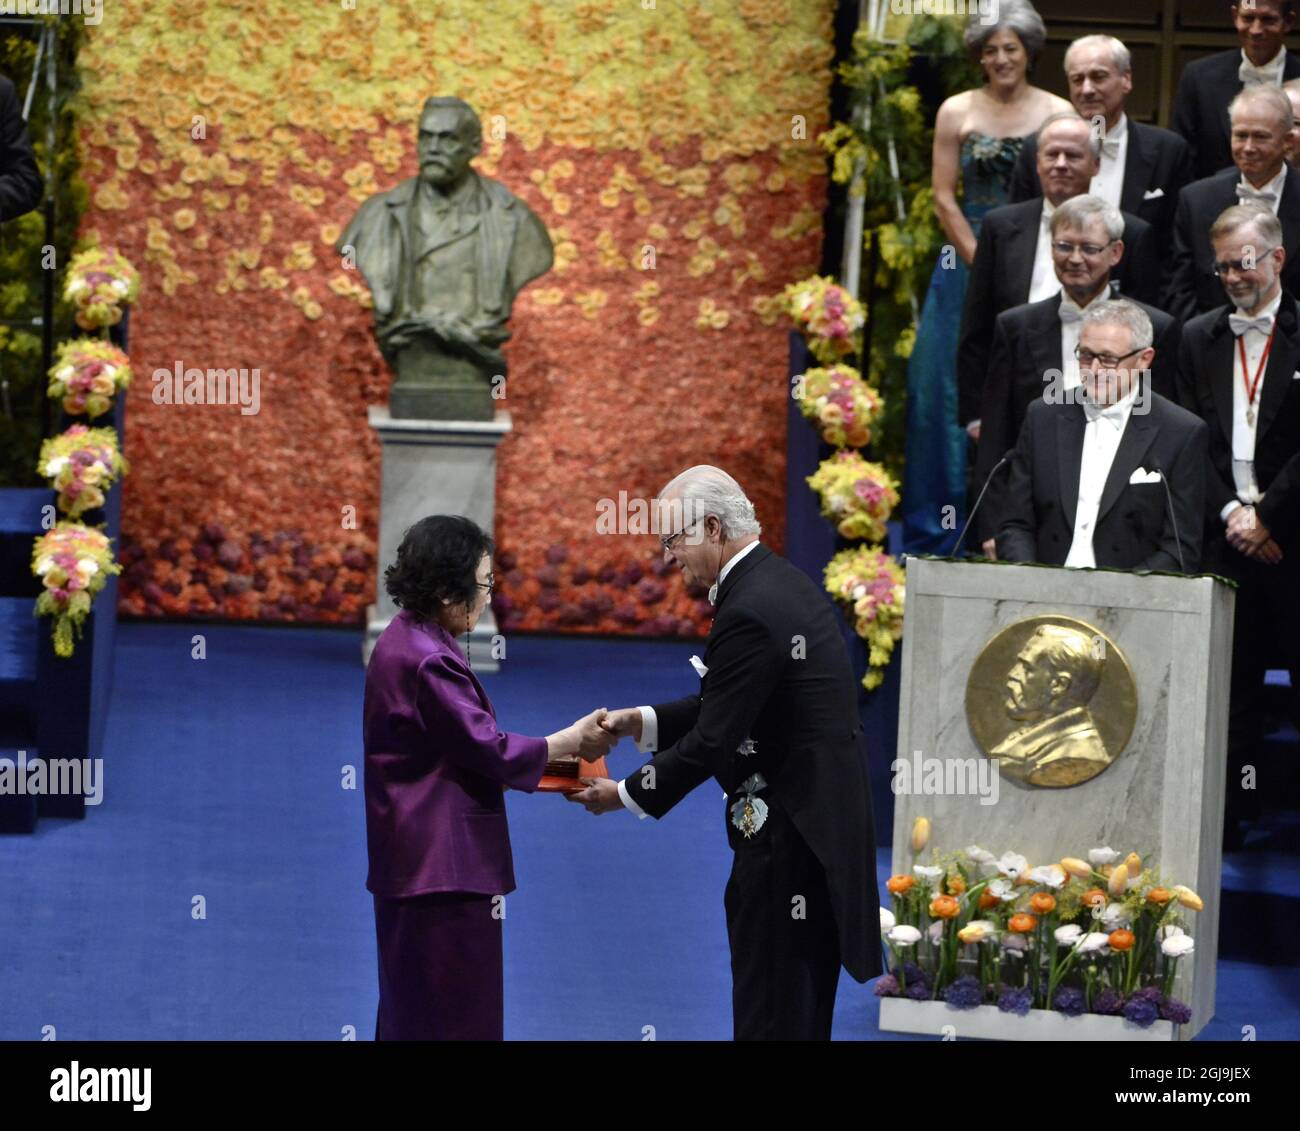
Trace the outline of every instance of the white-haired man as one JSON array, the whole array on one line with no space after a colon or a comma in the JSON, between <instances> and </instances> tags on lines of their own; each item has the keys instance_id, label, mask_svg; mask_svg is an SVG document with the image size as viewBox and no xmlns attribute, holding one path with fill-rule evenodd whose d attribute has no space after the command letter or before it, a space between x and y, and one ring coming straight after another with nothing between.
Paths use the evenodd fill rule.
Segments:
<instances>
[{"instance_id":1,"label":"white-haired man","mask_svg":"<svg viewBox=\"0 0 1300 1131\"><path fill-rule=\"evenodd\" d=\"M733 1019L735 1039L829 1039L840 965L861 982L881 972L870 790L855 679L833 607L810 577L757 541L760 531L752 505L732 476L705 464L683 472L664 488L657 503L665 558L677 564L689 585L709 586L717 610L699 672L699 691L671 703L612 711L605 725L616 735L633 737L642 751L655 751L650 761L622 781L584 779L589 786L572 798L597 814L625 808L640 816L662 817L688 793L713 777L726 793L727 834L735 855L724 899L733 972Z\"/></svg>"},{"instance_id":2,"label":"white-haired man","mask_svg":"<svg viewBox=\"0 0 1300 1131\"><path fill-rule=\"evenodd\" d=\"M1171 232L1179 190L1192 179L1192 157L1187 142L1175 132L1128 119L1125 104L1132 87L1131 52L1121 40L1107 35L1090 35L1074 40L1065 53L1064 64L1070 100L1079 115L1101 132L1103 138L1099 169L1087 192L1151 224L1163 242ZM1037 138L1033 135L1025 140L1011 180L1011 202L1025 201L1043 194L1036 170Z\"/></svg>"},{"instance_id":3,"label":"white-haired man","mask_svg":"<svg viewBox=\"0 0 1300 1131\"><path fill-rule=\"evenodd\" d=\"M1138 305L1121 299L1090 305L1083 314L1077 349L1083 396L1036 401L1029 406L1011 464L996 552L1000 560L1076 567L1196 572L1200 567L1208 428L1202 420L1151 390L1144 378L1154 358L1152 321Z\"/></svg>"}]
</instances>

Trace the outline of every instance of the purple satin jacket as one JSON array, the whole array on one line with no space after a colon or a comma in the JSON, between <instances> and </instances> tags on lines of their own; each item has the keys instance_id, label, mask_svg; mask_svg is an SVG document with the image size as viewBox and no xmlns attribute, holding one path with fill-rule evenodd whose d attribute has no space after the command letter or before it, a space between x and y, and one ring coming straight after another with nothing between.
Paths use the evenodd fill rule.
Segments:
<instances>
[{"instance_id":1,"label":"purple satin jacket","mask_svg":"<svg viewBox=\"0 0 1300 1131\"><path fill-rule=\"evenodd\" d=\"M366 888L380 897L397 898L437 892L504 894L516 889L502 786L531 792L538 785L547 761L546 739L500 732L488 697L469 667L453 635L434 623L419 624L406 610L400 610L376 642L367 670L363 709L364 777L369 868Z\"/></svg>"}]
</instances>

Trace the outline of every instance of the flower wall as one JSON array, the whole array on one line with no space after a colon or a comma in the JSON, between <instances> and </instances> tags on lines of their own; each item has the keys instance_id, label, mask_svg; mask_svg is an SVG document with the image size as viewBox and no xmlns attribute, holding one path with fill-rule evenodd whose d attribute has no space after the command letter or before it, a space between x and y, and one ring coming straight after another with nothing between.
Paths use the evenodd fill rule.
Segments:
<instances>
[{"instance_id":1,"label":"flower wall","mask_svg":"<svg viewBox=\"0 0 1300 1131\"><path fill-rule=\"evenodd\" d=\"M601 499L647 498L684 466L711 461L733 472L754 498L767 540L780 549L784 500L787 338L777 295L818 266L827 181L816 135L827 126L833 0L735 0L726 4L664 0L395 0L308 4L288 0L118 0L89 32L83 53L85 174L92 193L83 234L120 248L143 274L130 324L131 384L124 447L133 469L124 486L121 607L124 614L358 623L375 594L380 448L366 422L367 406L385 400L390 377L373 342L367 286L331 248L361 200L414 174L415 122L427 95L458 94L478 109L486 135L476 169L507 184L545 221L556 247L556 268L524 291L514 309L506 401L515 429L502 445L497 499L501 626L510 629L698 634L708 622L702 607L660 563L653 538L597 533ZM256 413L231 405L155 403L155 370L243 368L260 374Z\"/></svg>"}]
</instances>

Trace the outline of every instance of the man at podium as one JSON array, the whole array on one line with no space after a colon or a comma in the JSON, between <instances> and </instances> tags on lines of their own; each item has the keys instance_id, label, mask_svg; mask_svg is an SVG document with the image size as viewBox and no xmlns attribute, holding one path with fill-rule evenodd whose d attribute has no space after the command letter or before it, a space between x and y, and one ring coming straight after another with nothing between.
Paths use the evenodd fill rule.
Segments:
<instances>
[{"instance_id":1,"label":"man at podium","mask_svg":"<svg viewBox=\"0 0 1300 1131\"><path fill-rule=\"evenodd\" d=\"M1063 566L1194 573L1200 569L1207 432L1205 422L1151 390L1148 375L1154 356L1152 323L1145 311L1130 301L1119 299L1090 305L1083 314L1077 351L1082 395L1049 385L1043 399L1030 405L1010 465L1006 497L996 548L1000 560Z\"/></svg>"}]
</instances>

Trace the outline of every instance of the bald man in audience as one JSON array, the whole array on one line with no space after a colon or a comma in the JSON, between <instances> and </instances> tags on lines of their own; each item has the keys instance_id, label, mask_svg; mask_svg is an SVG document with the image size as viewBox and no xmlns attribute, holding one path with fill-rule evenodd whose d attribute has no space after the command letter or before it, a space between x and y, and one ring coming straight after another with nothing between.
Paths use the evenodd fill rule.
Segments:
<instances>
[{"instance_id":1,"label":"bald man in audience","mask_svg":"<svg viewBox=\"0 0 1300 1131\"><path fill-rule=\"evenodd\" d=\"M1175 223L1171 265L1162 308L1181 321L1223 305L1223 290L1214 272L1215 258L1209 233L1218 215L1236 203L1263 203L1279 221L1287 257L1282 270L1283 284L1294 293L1300 293L1300 172L1287 166L1285 157L1294 122L1289 97L1275 86L1254 86L1237 95L1231 106L1233 168L1188 185L1180 194Z\"/></svg>"}]
</instances>

